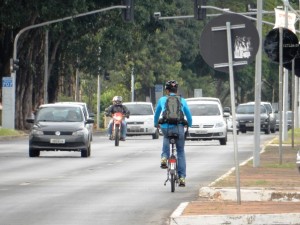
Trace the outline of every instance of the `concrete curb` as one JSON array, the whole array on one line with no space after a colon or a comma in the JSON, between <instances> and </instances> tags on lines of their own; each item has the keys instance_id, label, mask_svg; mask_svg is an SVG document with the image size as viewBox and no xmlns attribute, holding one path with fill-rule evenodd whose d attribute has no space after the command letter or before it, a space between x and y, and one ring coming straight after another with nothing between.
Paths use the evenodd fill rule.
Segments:
<instances>
[{"instance_id":1,"label":"concrete curb","mask_svg":"<svg viewBox=\"0 0 300 225\"><path fill-rule=\"evenodd\" d=\"M295 202L300 202L300 189L281 190L277 189L255 188L248 188L246 189L241 189L241 198L244 201L274 201ZM202 187L199 192L199 196L209 199L221 201L237 201L237 190L232 188L222 188L206 187Z\"/></svg>"},{"instance_id":2,"label":"concrete curb","mask_svg":"<svg viewBox=\"0 0 300 225\"><path fill-rule=\"evenodd\" d=\"M181 215L184 209L189 203L182 203L174 212L171 216L169 225L193 225L191 224L198 225L222 225L226 224L235 225L246 225L244 224L253 225L276 225L274 224L282 225L286 224L293 225L299 225L300 217L300 213L295 213L273 214L240 214L218 215L208 215L186 216Z\"/></svg>"}]
</instances>

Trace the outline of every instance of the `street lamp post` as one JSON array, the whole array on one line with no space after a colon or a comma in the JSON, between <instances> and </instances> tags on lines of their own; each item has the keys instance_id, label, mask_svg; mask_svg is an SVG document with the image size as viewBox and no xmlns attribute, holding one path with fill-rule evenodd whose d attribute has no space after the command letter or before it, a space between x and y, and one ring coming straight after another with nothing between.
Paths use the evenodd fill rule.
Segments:
<instances>
[{"instance_id":1,"label":"street lamp post","mask_svg":"<svg viewBox=\"0 0 300 225\"><path fill-rule=\"evenodd\" d=\"M19 31L14 40L13 51L13 61L17 61L17 45L19 38L24 32L29 30L32 29L41 27L56 23L57 23L76 18L94 14L115 9L126 9L129 7L125 5L119 5L117 6L113 6L105 8L79 14L72 16L70 16L54 20L48 21L41 23L29 26L24 28ZM12 100L11 107L12 107L10 111L13 116L10 122L8 122L8 127L11 128L15 129L15 105L16 85L16 72L12 70L11 74L12 82Z\"/></svg>"}]
</instances>

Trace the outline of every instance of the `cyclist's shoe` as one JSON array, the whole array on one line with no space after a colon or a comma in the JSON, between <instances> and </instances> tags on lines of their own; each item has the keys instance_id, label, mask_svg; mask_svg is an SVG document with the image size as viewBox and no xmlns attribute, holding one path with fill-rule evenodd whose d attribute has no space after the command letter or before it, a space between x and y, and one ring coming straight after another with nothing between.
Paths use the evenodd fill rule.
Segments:
<instances>
[{"instance_id":1,"label":"cyclist's shoe","mask_svg":"<svg viewBox=\"0 0 300 225\"><path fill-rule=\"evenodd\" d=\"M179 179L179 187L185 187L185 178L181 177Z\"/></svg>"},{"instance_id":2,"label":"cyclist's shoe","mask_svg":"<svg viewBox=\"0 0 300 225\"><path fill-rule=\"evenodd\" d=\"M113 140L113 138L111 134L109 137L109 140Z\"/></svg>"},{"instance_id":3,"label":"cyclist's shoe","mask_svg":"<svg viewBox=\"0 0 300 225\"><path fill-rule=\"evenodd\" d=\"M167 169L168 168L167 163L167 158L163 157L161 159L161 166L159 166L163 169Z\"/></svg>"},{"instance_id":4,"label":"cyclist's shoe","mask_svg":"<svg viewBox=\"0 0 300 225\"><path fill-rule=\"evenodd\" d=\"M125 139L126 138L122 137L121 136L120 141L125 141Z\"/></svg>"}]
</instances>

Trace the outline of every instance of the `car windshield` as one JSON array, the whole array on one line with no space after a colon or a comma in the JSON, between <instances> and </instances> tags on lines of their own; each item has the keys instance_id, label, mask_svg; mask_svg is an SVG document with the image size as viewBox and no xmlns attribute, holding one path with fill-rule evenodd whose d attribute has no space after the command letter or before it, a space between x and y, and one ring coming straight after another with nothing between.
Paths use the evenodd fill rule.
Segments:
<instances>
[{"instance_id":1,"label":"car windshield","mask_svg":"<svg viewBox=\"0 0 300 225\"><path fill-rule=\"evenodd\" d=\"M192 115L195 116L211 116L220 115L220 111L218 105L214 104L189 104L189 107Z\"/></svg>"},{"instance_id":2,"label":"car windshield","mask_svg":"<svg viewBox=\"0 0 300 225\"><path fill-rule=\"evenodd\" d=\"M292 111L287 111L286 114L287 114L287 118L288 120L292 120ZM275 113L275 116L278 121L279 119L279 113Z\"/></svg>"},{"instance_id":3,"label":"car windshield","mask_svg":"<svg viewBox=\"0 0 300 225\"><path fill-rule=\"evenodd\" d=\"M264 104L264 105L266 108L268 112L268 113L272 113L272 108L270 104Z\"/></svg>"},{"instance_id":4,"label":"car windshield","mask_svg":"<svg viewBox=\"0 0 300 225\"><path fill-rule=\"evenodd\" d=\"M128 109L130 111L130 115L153 115L153 110L150 104L127 104L129 105L125 105Z\"/></svg>"},{"instance_id":5,"label":"car windshield","mask_svg":"<svg viewBox=\"0 0 300 225\"><path fill-rule=\"evenodd\" d=\"M79 107L47 107L39 109L36 120L38 121L42 121L47 122L47 121L56 122L82 122L83 120L82 114Z\"/></svg>"},{"instance_id":6,"label":"car windshield","mask_svg":"<svg viewBox=\"0 0 300 225\"><path fill-rule=\"evenodd\" d=\"M237 108L236 113L239 114L254 114L255 109L255 105L239 105ZM263 105L262 107L261 105L260 110L261 115L262 113L266 113L266 109Z\"/></svg>"}]
</instances>

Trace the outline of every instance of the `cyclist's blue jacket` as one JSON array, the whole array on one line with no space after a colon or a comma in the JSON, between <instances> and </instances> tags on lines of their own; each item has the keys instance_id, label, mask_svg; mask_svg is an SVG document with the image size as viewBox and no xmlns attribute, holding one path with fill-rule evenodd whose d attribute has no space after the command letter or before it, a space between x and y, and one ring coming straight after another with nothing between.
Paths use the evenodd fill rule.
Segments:
<instances>
[{"instance_id":1,"label":"cyclist's blue jacket","mask_svg":"<svg viewBox=\"0 0 300 225\"><path fill-rule=\"evenodd\" d=\"M154 126L156 127L158 126L158 122L161 114L161 112L165 111L165 106L167 99L168 96L164 96L160 98L157 104L154 116ZM185 116L188 123L188 126L191 127L192 125L192 116L189 108L185 99L181 97L181 108ZM165 124L160 124L161 129L162 128L166 128L176 126L176 125L164 123ZM171 93L169 94L174 96L177 94Z\"/></svg>"}]
</instances>

